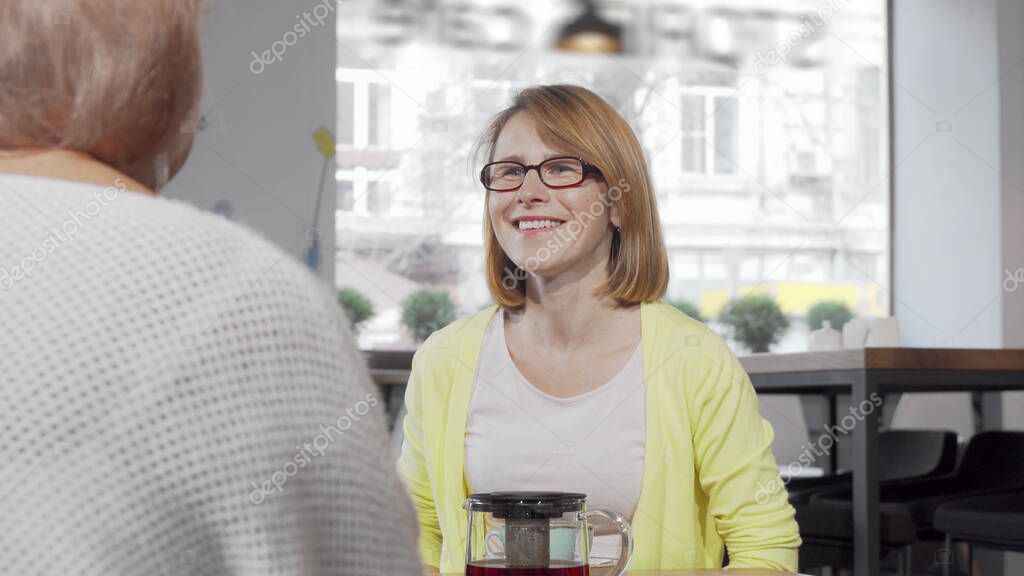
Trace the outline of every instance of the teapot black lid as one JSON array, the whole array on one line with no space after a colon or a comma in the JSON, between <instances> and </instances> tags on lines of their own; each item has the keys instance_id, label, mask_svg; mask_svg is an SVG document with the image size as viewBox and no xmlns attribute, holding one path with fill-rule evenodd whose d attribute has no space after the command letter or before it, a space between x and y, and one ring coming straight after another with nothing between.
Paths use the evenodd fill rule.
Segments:
<instances>
[{"instance_id":1,"label":"teapot black lid","mask_svg":"<svg viewBox=\"0 0 1024 576\"><path fill-rule=\"evenodd\" d=\"M510 519L547 519L560 517L567 512L580 511L584 509L586 495L581 493L524 491L520 492L503 492L479 493L470 495L466 502L466 508L475 512L489 512L497 518Z\"/></svg>"}]
</instances>

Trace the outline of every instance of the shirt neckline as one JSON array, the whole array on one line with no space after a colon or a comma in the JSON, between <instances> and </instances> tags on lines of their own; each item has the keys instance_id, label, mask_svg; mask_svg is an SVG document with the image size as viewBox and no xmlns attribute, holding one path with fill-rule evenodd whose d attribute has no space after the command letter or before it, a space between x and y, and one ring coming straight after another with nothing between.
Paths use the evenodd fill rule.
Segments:
<instances>
[{"instance_id":1,"label":"shirt neckline","mask_svg":"<svg viewBox=\"0 0 1024 576\"><path fill-rule=\"evenodd\" d=\"M637 344L624 365L608 380L596 387L583 393L567 397L558 397L543 391L533 384L519 369L509 352L504 329L505 311L499 308L492 322L492 328L498 332L498 340L496 344L500 347L500 352L503 360L511 366L515 376L521 380L532 392L550 401L562 404L571 404L596 395L612 387L631 367L642 347L643 339Z\"/></svg>"}]
</instances>

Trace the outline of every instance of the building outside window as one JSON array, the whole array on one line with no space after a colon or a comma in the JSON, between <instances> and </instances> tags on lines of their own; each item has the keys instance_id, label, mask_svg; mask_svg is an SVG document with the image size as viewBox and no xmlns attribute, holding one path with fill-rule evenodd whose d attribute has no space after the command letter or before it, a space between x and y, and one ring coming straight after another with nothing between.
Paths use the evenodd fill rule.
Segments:
<instances>
[{"instance_id":1,"label":"building outside window","mask_svg":"<svg viewBox=\"0 0 1024 576\"><path fill-rule=\"evenodd\" d=\"M572 21L574 4L529 0L482 5L448 2L430 4L353 2L339 5L338 58L337 285L357 287L374 301L378 314L360 334L361 346L385 348L414 344L399 323L401 300L419 288L447 291L462 315L491 303L483 275L482 227L484 191L475 177L480 166L470 158L471 146L494 114L509 103L516 90L539 83L566 82L584 85L608 99L632 125L647 153L670 257L671 279L667 298L690 300L711 324L729 300L755 292L774 296L793 326L776 351L805 349L807 308L822 300L842 300L859 316L889 315L889 135L886 76L886 16L884 3L726 1L657 3L652 1L598 3L602 15L623 29L622 53L571 54L555 49L560 22Z\"/></svg>"}]
</instances>

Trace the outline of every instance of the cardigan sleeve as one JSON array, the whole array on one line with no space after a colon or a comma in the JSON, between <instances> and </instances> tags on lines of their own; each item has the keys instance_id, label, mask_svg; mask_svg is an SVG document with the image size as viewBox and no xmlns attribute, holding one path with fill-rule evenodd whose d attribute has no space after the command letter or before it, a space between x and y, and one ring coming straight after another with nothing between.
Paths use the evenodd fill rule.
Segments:
<instances>
[{"instance_id":1,"label":"cardigan sleeve","mask_svg":"<svg viewBox=\"0 0 1024 576\"><path fill-rule=\"evenodd\" d=\"M399 473L410 494L416 509L419 523L419 549L424 563L439 568L442 545L442 534L435 505L429 473L424 453L424 435L422 393L422 369L423 359L419 350L414 356L412 368L405 396L407 414L403 423L404 439L398 465Z\"/></svg>"},{"instance_id":2,"label":"cardigan sleeve","mask_svg":"<svg viewBox=\"0 0 1024 576\"><path fill-rule=\"evenodd\" d=\"M688 403L693 437L694 460L699 482L708 499L708 511L728 549L730 566L796 571L800 538L794 510L790 505L771 447L773 436L771 425L761 417L756 395L748 376L724 342L711 335L711 343L686 370Z\"/></svg>"}]
</instances>

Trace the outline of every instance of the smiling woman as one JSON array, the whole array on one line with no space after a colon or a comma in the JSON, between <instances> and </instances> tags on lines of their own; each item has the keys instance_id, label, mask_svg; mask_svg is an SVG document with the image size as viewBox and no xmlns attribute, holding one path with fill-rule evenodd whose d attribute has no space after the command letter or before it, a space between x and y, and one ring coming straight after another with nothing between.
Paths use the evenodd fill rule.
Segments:
<instances>
[{"instance_id":1,"label":"smiling woman","mask_svg":"<svg viewBox=\"0 0 1024 576\"><path fill-rule=\"evenodd\" d=\"M501 112L491 123L477 147L486 147L490 168L496 159L504 162L521 160L523 154L536 156L549 167L552 160L566 154L579 160L580 168L573 183L552 186L551 168L538 169L538 179L529 183L527 167L521 164L520 177L496 193L492 183L487 201L489 216L484 222L488 285L498 304L514 308L521 306L526 292L525 266L534 265L537 271L558 266L542 249L526 255L502 223L548 217L575 224L564 231L573 233L567 247L578 246L577 251L601 256L601 265L607 264L607 282L600 290L615 301L646 301L663 296L668 280L668 264L658 216L640 144L623 118L598 96L579 87L555 86L523 91L512 106ZM561 194L550 203L536 196L557 188ZM608 243L599 251L592 243L601 239ZM482 180L494 170L484 167ZM570 251L563 251L561 259L572 258ZM510 288L509 277L519 280ZM494 215L504 212L506 219ZM608 182L619 184L609 189ZM560 214L549 213L556 207Z\"/></svg>"},{"instance_id":2,"label":"smiling woman","mask_svg":"<svg viewBox=\"0 0 1024 576\"><path fill-rule=\"evenodd\" d=\"M478 145L487 153L480 177L486 196L484 224L488 287L497 304L437 332L416 352L406 398L405 440L399 467L419 511L421 552L427 565L456 573L465 569L467 527L461 505L469 493L530 490L585 493L590 507L614 509L631 521L636 536L632 570L719 567L727 545L731 566L794 570L800 538L784 489L765 496L762 486L778 481L779 472L770 448L773 432L761 417L750 380L724 342L699 322L662 303L669 272L654 194L640 145L624 119L599 96L581 87L557 85L526 89L492 121ZM590 558L617 556L618 537L597 530Z\"/></svg>"}]
</instances>

